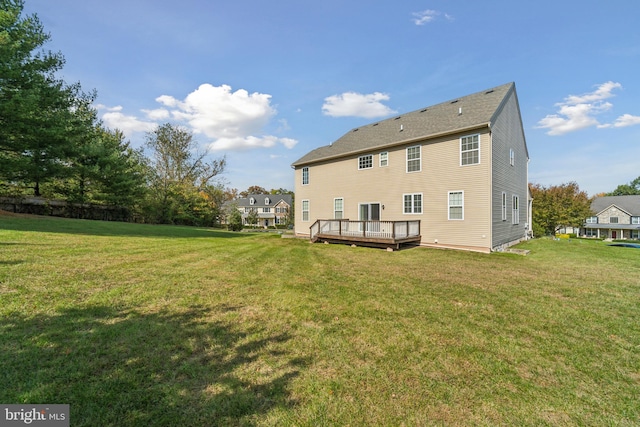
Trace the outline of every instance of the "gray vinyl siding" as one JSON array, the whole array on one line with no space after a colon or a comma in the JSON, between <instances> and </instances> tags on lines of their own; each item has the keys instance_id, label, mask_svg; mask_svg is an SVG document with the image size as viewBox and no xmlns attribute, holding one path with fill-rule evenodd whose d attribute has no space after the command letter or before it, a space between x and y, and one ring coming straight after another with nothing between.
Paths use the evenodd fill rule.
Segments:
<instances>
[{"instance_id":1,"label":"gray vinyl siding","mask_svg":"<svg viewBox=\"0 0 640 427\"><path fill-rule=\"evenodd\" d=\"M515 92L512 91L497 116L492 126L492 180L493 184L492 195L492 244L493 248L523 239L526 234L526 228L528 217L528 185L527 181L528 155L522 126L520 113ZM513 224L512 213L512 205L513 195L517 195L519 199L519 224ZM502 220L502 192L507 194L507 221ZM510 149L514 149L515 159L515 165L510 165Z\"/></svg>"}]
</instances>

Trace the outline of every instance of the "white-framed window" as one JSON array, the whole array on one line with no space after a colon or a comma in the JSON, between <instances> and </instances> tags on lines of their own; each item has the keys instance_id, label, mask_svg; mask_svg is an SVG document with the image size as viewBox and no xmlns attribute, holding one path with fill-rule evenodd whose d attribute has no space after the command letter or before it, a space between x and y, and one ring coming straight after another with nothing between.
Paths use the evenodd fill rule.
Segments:
<instances>
[{"instance_id":1,"label":"white-framed window","mask_svg":"<svg viewBox=\"0 0 640 427\"><path fill-rule=\"evenodd\" d=\"M585 229L585 236L588 237L597 237L597 230L595 229Z\"/></svg>"},{"instance_id":2,"label":"white-framed window","mask_svg":"<svg viewBox=\"0 0 640 427\"><path fill-rule=\"evenodd\" d=\"M264 203L265 201L265 205L269 205L270 203L270 198L266 197Z\"/></svg>"},{"instance_id":3,"label":"white-framed window","mask_svg":"<svg viewBox=\"0 0 640 427\"><path fill-rule=\"evenodd\" d=\"M335 198L334 201L334 219L342 219L344 214L344 203L343 198Z\"/></svg>"},{"instance_id":4,"label":"white-framed window","mask_svg":"<svg viewBox=\"0 0 640 427\"><path fill-rule=\"evenodd\" d=\"M389 153L387 152L381 152L379 156L379 163L380 167L384 167L388 166L388 159Z\"/></svg>"},{"instance_id":5,"label":"white-framed window","mask_svg":"<svg viewBox=\"0 0 640 427\"><path fill-rule=\"evenodd\" d=\"M421 146L413 146L406 149L407 163L406 172L417 172L421 171Z\"/></svg>"},{"instance_id":6,"label":"white-framed window","mask_svg":"<svg viewBox=\"0 0 640 427\"><path fill-rule=\"evenodd\" d=\"M364 169L368 169L373 167L373 155L369 154L369 155L360 156L358 160L358 168L359 170Z\"/></svg>"},{"instance_id":7,"label":"white-framed window","mask_svg":"<svg viewBox=\"0 0 640 427\"><path fill-rule=\"evenodd\" d=\"M263 213L270 213L271 209L268 207L264 207L263 209Z\"/></svg>"},{"instance_id":8,"label":"white-framed window","mask_svg":"<svg viewBox=\"0 0 640 427\"><path fill-rule=\"evenodd\" d=\"M448 220L464 220L464 195L463 191L448 191Z\"/></svg>"},{"instance_id":9,"label":"white-framed window","mask_svg":"<svg viewBox=\"0 0 640 427\"><path fill-rule=\"evenodd\" d=\"M421 214L423 210L422 207L422 193L415 193L411 194L403 194L403 206L404 206L403 210L404 214Z\"/></svg>"},{"instance_id":10,"label":"white-framed window","mask_svg":"<svg viewBox=\"0 0 640 427\"><path fill-rule=\"evenodd\" d=\"M308 222L310 217L309 212L309 200L302 200L302 205L301 203L302 209L302 221Z\"/></svg>"},{"instance_id":11,"label":"white-framed window","mask_svg":"<svg viewBox=\"0 0 640 427\"><path fill-rule=\"evenodd\" d=\"M511 166L514 166L515 164L515 153L513 149L510 149L509 152L509 162Z\"/></svg>"},{"instance_id":12,"label":"white-framed window","mask_svg":"<svg viewBox=\"0 0 640 427\"><path fill-rule=\"evenodd\" d=\"M480 134L466 136L460 138L460 151L461 165L471 165L480 163Z\"/></svg>"},{"instance_id":13,"label":"white-framed window","mask_svg":"<svg viewBox=\"0 0 640 427\"><path fill-rule=\"evenodd\" d=\"M513 194L512 199L512 224L519 224L519 196Z\"/></svg>"},{"instance_id":14,"label":"white-framed window","mask_svg":"<svg viewBox=\"0 0 640 427\"><path fill-rule=\"evenodd\" d=\"M502 221L506 221L507 219L507 196L506 192L502 192L501 203L501 207Z\"/></svg>"},{"instance_id":15,"label":"white-framed window","mask_svg":"<svg viewBox=\"0 0 640 427\"><path fill-rule=\"evenodd\" d=\"M640 216L632 216L631 219L631 224L640 224Z\"/></svg>"},{"instance_id":16,"label":"white-framed window","mask_svg":"<svg viewBox=\"0 0 640 427\"><path fill-rule=\"evenodd\" d=\"M640 239L640 230L631 230L630 234L630 238L633 239L637 240Z\"/></svg>"},{"instance_id":17,"label":"white-framed window","mask_svg":"<svg viewBox=\"0 0 640 427\"><path fill-rule=\"evenodd\" d=\"M309 168L307 167L303 167L302 170L302 185L308 185L309 183Z\"/></svg>"},{"instance_id":18,"label":"white-framed window","mask_svg":"<svg viewBox=\"0 0 640 427\"><path fill-rule=\"evenodd\" d=\"M252 196L249 201L250 205L254 205L256 201Z\"/></svg>"},{"instance_id":19,"label":"white-framed window","mask_svg":"<svg viewBox=\"0 0 640 427\"><path fill-rule=\"evenodd\" d=\"M619 218L617 217L613 217L613 216L609 218L609 223L614 224L618 224L619 222Z\"/></svg>"},{"instance_id":20,"label":"white-framed window","mask_svg":"<svg viewBox=\"0 0 640 427\"><path fill-rule=\"evenodd\" d=\"M589 224L597 224L598 222L598 217L596 216L591 216L586 219L586 223Z\"/></svg>"}]
</instances>

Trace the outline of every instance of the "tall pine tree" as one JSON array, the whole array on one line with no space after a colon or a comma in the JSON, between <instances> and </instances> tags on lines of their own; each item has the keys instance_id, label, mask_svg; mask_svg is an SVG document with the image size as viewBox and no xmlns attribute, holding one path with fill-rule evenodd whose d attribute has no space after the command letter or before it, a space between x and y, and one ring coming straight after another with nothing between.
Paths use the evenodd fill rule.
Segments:
<instances>
[{"instance_id":1,"label":"tall pine tree","mask_svg":"<svg viewBox=\"0 0 640 427\"><path fill-rule=\"evenodd\" d=\"M54 74L64 66L64 59L61 54L42 50L43 46L49 39L36 15L22 16L24 5L23 0L0 0L0 180L32 189L34 196L41 196L41 185L55 178L63 177L69 173L69 159L74 153L73 139L87 132L87 122L77 112L92 102L95 95L83 95L79 84L67 85Z\"/></svg>"}]
</instances>

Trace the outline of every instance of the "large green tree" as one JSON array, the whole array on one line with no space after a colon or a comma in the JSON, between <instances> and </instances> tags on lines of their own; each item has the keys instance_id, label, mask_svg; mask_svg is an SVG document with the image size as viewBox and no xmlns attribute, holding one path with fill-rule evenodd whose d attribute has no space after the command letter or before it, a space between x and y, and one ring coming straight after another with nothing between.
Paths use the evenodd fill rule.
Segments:
<instances>
[{"instance_id":1,"label":"large green tree","mask_svg":"<svg viewBox=\"0 0 640 427\"><path fill-rule=\"evenodd\" d=\"M121 131L117 130L113 131L105 128L98 124L93 127L91 133L79 143L70 162L70 175L65 181L64 193L68 200L81 203L94 203L131 208L138 206L146 193L149 170L146 159L141 150L132 149Z\"/></svg>"},{"instance_id":2,"label":"large green tree","mask_svg":"<svg viewBox=\"0 0 640 427\"><path fill-rule=\"evenodd\" d=\"M207 190L217 176L223 172L226 164L225 158L211 159L206 151L200 151L192 133L184 128L165 123L151 132L147 133L146 146L151 152L150 164L153 171L151 186L150 214L155 222L181 224L210 225L217 217L217 210L215 204L207 194Z\"/></svg>"},{"instance_id":3,"label":"large green tree","mask_svg":"<svg viewBox=\"0 0 640 427\"><path fill-rule=\"evenodd\" d=\"M87 133L90 125L84 112L96 94L83 94L79 84L68 85L55 75L65 63L61 54L42 50L43 46L49 39L36 15L23 16L24 1L20 0L0 0L0 179L30 188L35 196L40 196L41 185L53 179L62 177L69 172L69 158L73 155L74 145L73 139Z\"/></svg>"},{"instance_id":4,"label":"large green tree","mask_svg":"<svg viewBox=\"0 0 640 427\"><path fill-rule=\"evenodd\" d=\"M554 235L561 228L567 226L578 227L582 225L587 217L592 216L592 212L590 207L591 201L586 192L580 190L578 184L574 182L570 182L564 184L546 187L539 184L533 184L529 186L533 197L533 207L532 214L534 235Z\"/></svg>"},{"instance_id":5,"label":"large green tree","mask_svg":"<svg viewBox=\"0 0 640 427\"><path fill-rule=\"evenodd\" d=\"M618 186L615 190L607 194L609 196L633 195L640 195L640 176L629 183L630 184L622 184Z\"/></svg>"}]
</instances>

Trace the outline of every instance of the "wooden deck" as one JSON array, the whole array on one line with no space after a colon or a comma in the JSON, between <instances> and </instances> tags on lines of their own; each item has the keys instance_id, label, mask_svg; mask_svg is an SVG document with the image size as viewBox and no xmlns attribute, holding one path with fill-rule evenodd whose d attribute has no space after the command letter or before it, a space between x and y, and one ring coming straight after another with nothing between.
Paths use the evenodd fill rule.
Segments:
<instances>
[{"instance_id":1,"label":"wooden deck","mask_svg":"<svg viewBox=\"0 0 640 427\"><path fill-rule=\"evenodd\" d=\"M421 240L419 220L405 221L351 221L347 219L317 220L310 228L310 238L312 242L337 243L376 247L391 249L399 249L403 245L418 245Z\"/></svg>"}]
</instances>

